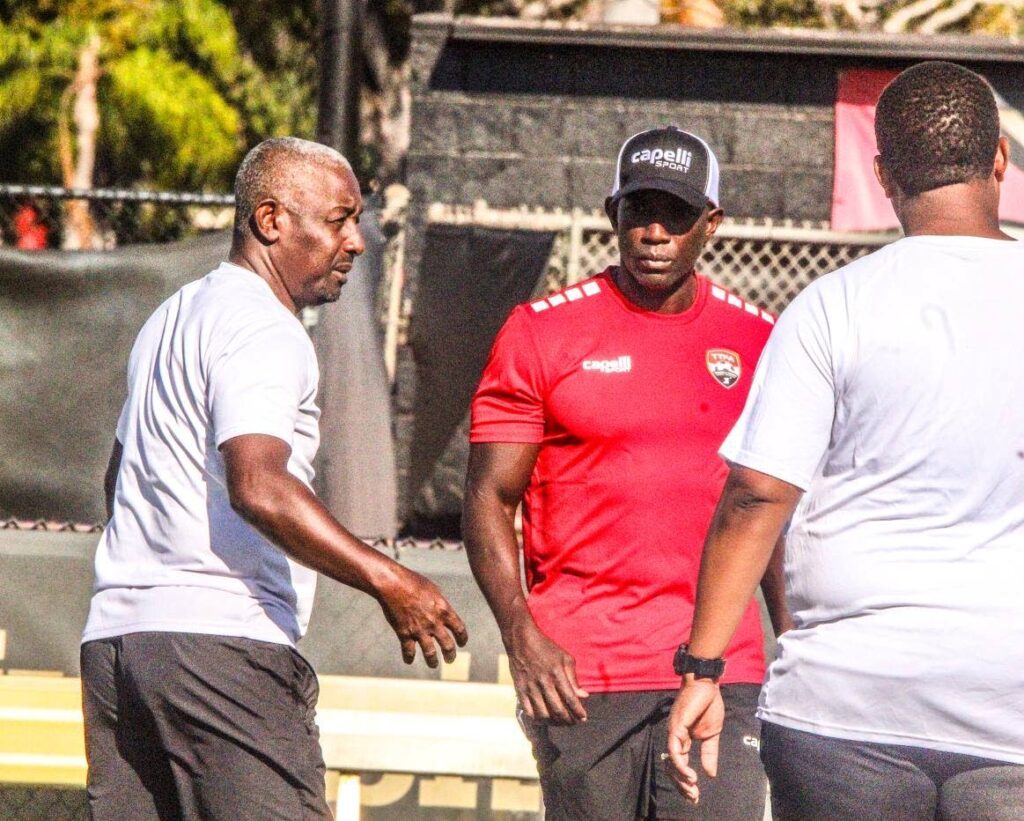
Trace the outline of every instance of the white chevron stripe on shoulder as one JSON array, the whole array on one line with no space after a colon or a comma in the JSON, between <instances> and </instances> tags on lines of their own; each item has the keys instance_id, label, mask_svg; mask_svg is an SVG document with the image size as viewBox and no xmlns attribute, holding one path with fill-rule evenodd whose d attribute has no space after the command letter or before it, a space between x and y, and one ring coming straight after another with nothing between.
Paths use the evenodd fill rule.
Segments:
<instances>
[{"instance_id":1,"label":"white chevron stripe on shoulder","mask_svg":"<svg viewBox=\"0 0 1024 821\"><path fill-rule=\"evenodd\" d=\"M751 303L745 301L736 295L717 285L711 285L710 291L713 297L745 312L758 317L769 324L774 325L775 319L770 312L766 311Z\"/></svg>"},{"instance_id":2,"label":"white chevron stripe on shoulder","mask_svg":"<svg viewBox=\"0 0 1024 821\"><path fill-rule=\"evenodd\" d=\"M574 302L600 293L601 287L596 280L588 280L578 285L570 286L545 298L537 299L530 303L533 310L538 313L570 302Z\"/></svg>"}]
</instances>

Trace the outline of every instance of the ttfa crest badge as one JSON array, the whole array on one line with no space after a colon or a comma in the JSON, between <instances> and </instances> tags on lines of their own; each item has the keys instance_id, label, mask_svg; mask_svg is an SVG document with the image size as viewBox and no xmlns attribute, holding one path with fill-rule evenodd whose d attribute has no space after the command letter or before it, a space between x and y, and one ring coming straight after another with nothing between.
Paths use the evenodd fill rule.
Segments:
<instances>
[{"instance_id":1,"label":"ttfa crest badge","mask_svg":"<svg viewBox=\"0 0 1024 821\"><path fill-rule=\"evenodd\" d=\"M739 381L742 371L740 356L736 352L726 349L708 349L706 353L706 365L710 374L719 384L728 389L732 387Z\"/></svg>"}]
</instances>

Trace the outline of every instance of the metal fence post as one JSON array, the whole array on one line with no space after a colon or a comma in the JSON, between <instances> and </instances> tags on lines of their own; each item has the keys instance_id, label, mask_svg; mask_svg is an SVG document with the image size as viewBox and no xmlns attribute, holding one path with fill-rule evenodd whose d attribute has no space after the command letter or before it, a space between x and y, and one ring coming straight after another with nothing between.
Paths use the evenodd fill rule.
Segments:
<instances>
[{"instance_id":1,"label":"metal fence post","mask_svg":"<svg viewBox=\"0 0 1024 821\"><path fill-rule=\"evenodd\" d=\"M583 242L583 210L575 206L571 211L569 231L570 235L569 254L566 270L567 285L576 284L581 278L581 262Z\"/></svg>"}]
</instances>

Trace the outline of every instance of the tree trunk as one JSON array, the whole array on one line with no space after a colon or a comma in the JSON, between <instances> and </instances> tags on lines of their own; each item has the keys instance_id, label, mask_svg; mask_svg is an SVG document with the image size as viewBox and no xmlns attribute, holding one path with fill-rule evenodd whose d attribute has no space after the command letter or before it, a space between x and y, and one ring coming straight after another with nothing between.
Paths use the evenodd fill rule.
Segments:
<instances>
[{"instance_id":1,"label":"tree trunk","mask_svg":"<svg viewBox=\"0 0 1024 821\"><path fill-rule=\"evenodd\" d=\"M100 123L97 99L97 83L99 75L99 59L100 39L95 34L82 50L79 56L79 66L71 87L71 96L73 100L73 118L76 134L77 151L72 152L69 138L61 140L61 160L65 187L81 189L92 189L96 154L96 136ZM68 200L65 204L65 223L63 248L77 250L98 247L95 226L86 200Z\"/></svg>"},{"instance_id":2,"label":"tree trunk","mask_svg":"<svg viewBox=\"0 0 1024 821\"><path fill-rule=\"evenodd\" d=\"M679 22L684 25L702 28L712 28L724 26L725 22L723 11L714 0L685 0L681 4Z\"/></svg>"}]
</instances>

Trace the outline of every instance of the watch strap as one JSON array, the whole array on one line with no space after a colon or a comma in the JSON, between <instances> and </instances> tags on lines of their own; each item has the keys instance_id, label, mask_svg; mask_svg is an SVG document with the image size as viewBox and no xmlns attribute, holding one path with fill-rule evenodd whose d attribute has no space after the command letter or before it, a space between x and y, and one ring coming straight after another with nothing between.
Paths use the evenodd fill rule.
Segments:
<instances>
[{"instance_id":1,"label":"watch strap","mask_svg":"<svg viewBox=\"0 0 1024 821\"><path fill-rule=\"evenodd\" d=\"M691 674L696 678L703 678L717 680L723 675L726 663L724 658L710 659L694 656L689 653L687 644L682 644L676 651L673 662L675 673L681 676Z\"/></svg>"}]
</instances>

